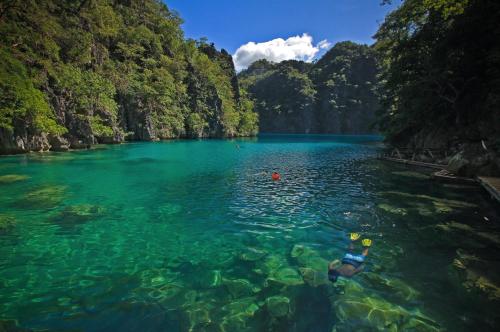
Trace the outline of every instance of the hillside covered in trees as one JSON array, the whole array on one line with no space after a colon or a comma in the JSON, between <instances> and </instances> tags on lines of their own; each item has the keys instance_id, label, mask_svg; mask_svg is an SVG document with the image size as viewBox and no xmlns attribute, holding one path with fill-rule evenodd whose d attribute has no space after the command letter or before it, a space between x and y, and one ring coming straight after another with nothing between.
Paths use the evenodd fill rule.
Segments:
<instances>
[{"instance_id":1,"label":"hillside covered in trees","mask_svg":"<svg viewBox=\"0 0 500 332\"><path fill-rule=\"evenodd\" d=\"M381 108L378 123L388 142L393 145L407 147L414 150L428 148L446 151L450 158L444 160L452 171L462 175L485 174L500 174L500 1L494 0L405 0L399 8L388 15L375 36L377 41L374 47L378 55L381 71L380 88Z\"/></svg>"},{"instance_id":2,"label":"hillside covered in trees","mask_svg":"<svg viewBox=\"0 0 500 332\"><path fill-rule=\"evenodd\" d=\"M151 140L180 137L228 137L254 135L257 131L257 115L252 110L253 104L240 89L231 56L224 50L219 51L204 41L185 40L180 25L182 20L159 0L80 0L76 1L54 0L36 1L13 0L0 2L0 153L12 153L87 147L91 144L121 142L125 140Z\"/></svg>"},{"instance_id":3,"label":"hillside covered in trees","mask_svg":"<svg viewBox=\"0 0 500 332\"><path fill-rule=\"evenodd\" d=\"M343 42L337 44L318 61L313 64L292 60L279 63L271 63L265 60L257 61L239 75L240 82L255 100L255 109L259 114L261 131L279 133L323 133L346 134L366 134L374 132L375 113L378 107L378 101L376 93L377 71L375 54L370 47L349 42Z\"/></svg>"}]
</instances>

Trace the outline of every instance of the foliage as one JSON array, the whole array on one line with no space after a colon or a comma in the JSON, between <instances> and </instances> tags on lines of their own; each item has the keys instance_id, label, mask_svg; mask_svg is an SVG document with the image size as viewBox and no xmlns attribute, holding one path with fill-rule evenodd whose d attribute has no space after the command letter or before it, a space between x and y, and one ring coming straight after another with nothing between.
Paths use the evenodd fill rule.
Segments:
<instances>
[{"instance_id":1,"label":"foliage","mask_svg":"<svg viewBox=\"0 0 500 332\"><path fill-rule=\"evenodd\" d=\"M499 84L500 80L500 47L497 40L500 33L500 2L492 0L405 0L398 9L388 15L376 35L377 41L375 48L378 52L382 69L380 92L382 108L380 114L379 123L389 141L398 144L407 144L416 139L421 133L434 131L448 134L449 140L470 141L487 141L494 142L500 136L498 124L500 120L499 102L500 98Z\"/></svg>"},{"instance_id":2,"label":"foliage","mask_svg":"<svg viewBox=\"0 0 500 332\"><path fill-rule=\"evenodd\" d=\"M19 61L8 54L6 50L2 48L0 52L0 127L12 132L16 123L21 122L37 131L43 131L52 134L61 134L65 132L65 128L60 126L55 122L54 115L41 91L35 88L32 83L28 78L25 66Z\"/></svg>"},{"instance_id":3,"label":"foliage","mask_svg":"<svg viewBox=\"0 0 500 332\"><path fill-rule=\"evenodd\" d=\"M343 42L336 45L315 64L306 63L301 61L285 61L278 64L274 64L264 60L257 61L239 75L240 82L255 100L255 108L260 117L260 127L262 131L272 132L327 133L367 133L372 132L371 126L375 120L374 115L377 104L377 98L375 92L377 68L374 55L368 46L360 45L350 42Z\"/></svg>"},{"instance_id":4,"label":"foliage","mask_svg":"<svg viewBox=\"0 0 500 332\"><path fill-rule=\"evenodd\" d=\"M25 127L33 134L45 132L91 143L107 138L122 140L126 131L135 139L151 139L183 136L192 129L202 136L234 136L255 133L256 123L251 121L253 112L248 103L240 104L240 92L231 56L204 42L185 40L180 25L183 21L160 0L83 0L73 1L55 0L35 1L14 0L0 3L0 26L1 58L0 69L1 105L0 126L18 136ZM244 128L239 124L246 118Z\"/></svg>"}]
</instances>

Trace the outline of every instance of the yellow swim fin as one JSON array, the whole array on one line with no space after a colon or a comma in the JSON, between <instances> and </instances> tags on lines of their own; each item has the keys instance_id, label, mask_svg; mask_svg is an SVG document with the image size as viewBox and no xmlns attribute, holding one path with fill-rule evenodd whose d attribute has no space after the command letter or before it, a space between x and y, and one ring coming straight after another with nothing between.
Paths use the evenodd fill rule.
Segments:
<instances>
[{"instance_id":1,"label":"yellow swim fin","mask_svg":"<svg viewBox=\"0 0 500 332\"><path fill-rule=\"evenodd\" d=\"M370 247L372 243L372 240L370 239L363 239L362 241L362 245L365 247Z\"/></svg>"},{"instance_id":2,"label":"yellow swim fin","mask_svg":"<svg viewBox=\"0 0 500 332\"><path fill-rule=\"evenodd\" d=\"M359 239L360 238L360 234L358 233L351 233L350 236L351 241L355 241Z\"/></svg>"}]
</instances>

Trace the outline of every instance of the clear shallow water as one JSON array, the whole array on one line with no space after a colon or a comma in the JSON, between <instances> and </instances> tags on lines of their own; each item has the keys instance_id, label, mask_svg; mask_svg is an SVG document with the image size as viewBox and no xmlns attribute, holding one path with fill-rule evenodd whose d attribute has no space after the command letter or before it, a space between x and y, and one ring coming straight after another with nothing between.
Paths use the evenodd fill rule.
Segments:
<instances>
[{"instance_id":1,"label":"clear shallow water","mask_svg":"<svg viewBox=\"0 0 500 332\"><path fill-rule=\"evenodd\" d=\"M106 146L89 151L1 157L0 161L0 320L16 319L22 328L79 331L318 331L381 330L448 331L495 330L500 326L499 301L499 212L479 188L434 183L423 173L374 160L379 146L377 137L345 136L263 136L258 139L234 140L177 141ZM343 256L349 231L361 232L374 241L365 272L349 280L340 280L335 287L325 281L327 262ZM282 174L282 181L272 182L269 176L274 169Z\"/></svg>"}]
</instances>

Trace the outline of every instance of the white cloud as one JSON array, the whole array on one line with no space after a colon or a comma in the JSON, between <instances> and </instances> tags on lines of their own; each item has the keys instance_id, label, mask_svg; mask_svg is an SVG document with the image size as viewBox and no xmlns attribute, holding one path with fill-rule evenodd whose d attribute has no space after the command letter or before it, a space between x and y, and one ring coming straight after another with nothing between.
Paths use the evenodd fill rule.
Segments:
<instances>
[{"instance_id":1,"label":"white cloud","mask_svg":"<svg viewBox=\"0 0 500 332\"><path fill-rule=\"evenodd\" d=\"M333 44L329 42L325 39L321 41L317 44L317 47L320 49L326 49L331 48L329 47Z\"/></svg>"},{"instance_id":2,"label":"white cloud","mask_svg":"<svg viewBox=\"0 0 500 332\"><path fill-rule=\"evenodd\" d=\"M234 54L233 58L237 72L244 69L257 60L264 59L274 62L280 62L286 60L302 60L310 63L320 51L328 48L332 45L326 40L322 40L315 47L312 37L306 33L301 36L294 36L287 39L279 38L260 43L249 42L239 47Z\"/></svg>"}]
</instances>

